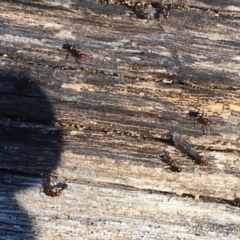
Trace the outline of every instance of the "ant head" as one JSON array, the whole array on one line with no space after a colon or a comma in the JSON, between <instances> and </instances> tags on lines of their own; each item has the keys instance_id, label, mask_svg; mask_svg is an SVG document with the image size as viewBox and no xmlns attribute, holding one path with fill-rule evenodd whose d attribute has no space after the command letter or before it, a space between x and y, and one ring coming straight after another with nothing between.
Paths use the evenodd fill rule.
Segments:
<instances>
[{"instance_id":1,"label":"ant head","mask_svg":"<svg viewBox=\"0 0 240 240\"><path fill-rule=\"evenodd\" d=\"M181 168L179 167L177 167L177 172L181 172Z\"/></svg>"},{"instance_id":2,"label":"ant head","mask_svg":"<svg viewBox=\"0 0 240 240\"><path fill-rule=\"evenodd\" d=\"M236 206L240 206L240 198L236 198L233 200L233 204Z\"/></svg>"},{"instance_id":3,"label":"ant head","mask_svg":"<svg viewBox=\"0 0 240 240\"><path fill-rule=\"evenodd\" d=\"M171 171L177 172L181 172L181 168L177 166L171 166L170 170L171 168Z\"/></svg>"},{"instance_id":4,"label":"ant head","mask_svg":"<svg viewBox=\"0 0 240 240\"><path fill-rule=\"evenodd\" d=\"M206 166L208 166L208 161L203 158L205 157L201 156L200 158L201 162L201 165Z\"/></svg>"}]
</instances>

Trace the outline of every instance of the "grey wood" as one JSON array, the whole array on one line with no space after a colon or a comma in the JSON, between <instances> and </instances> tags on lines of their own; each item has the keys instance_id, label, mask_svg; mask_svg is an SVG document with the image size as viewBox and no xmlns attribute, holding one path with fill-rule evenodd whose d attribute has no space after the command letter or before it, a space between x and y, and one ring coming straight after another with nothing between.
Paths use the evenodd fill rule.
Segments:
<instances>
[{"instance_id":1,"label":"grey wood","mask_svg":"<svg viewBox=\"0 0 240 240\"><path fill-rule=\"evenodd\" d=\"M240 208L232 201L239 196L240 187L239 182L240 167L239 148L240 84L239 79L240 43L240 4L235 1L161 1L158 6L155 0L147 9L153 17L149 21L132 17L132 11L118 1L5 1L0 5L0 192L0 239L210 239L239 239ZM175 147L169 133L180 134L209 162L209 166L202 166ZM68 188L58 197L51 198L42 192L46 173L54 173L68 184ZM211 120L210 129L204 127L204 134L200 123L187 116L189 111L198 111ZM78 62L73 56L66 57L66 39L87 56ZM181 172L173 172L163 159L164 148L181 168ZM162 9L172 3L169 19L164 21Z\"/></svg>"}]
</instances>

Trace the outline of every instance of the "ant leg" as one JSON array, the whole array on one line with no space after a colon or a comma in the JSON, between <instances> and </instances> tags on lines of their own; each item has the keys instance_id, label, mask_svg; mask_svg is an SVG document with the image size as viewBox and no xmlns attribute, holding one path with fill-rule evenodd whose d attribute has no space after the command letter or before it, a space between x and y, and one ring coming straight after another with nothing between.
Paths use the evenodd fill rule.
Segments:
<instances>
[{"instance_id":1,"label":"ant leg","mask_svg":"<svg viewBox=\"0 0 240 240\"><path fill-rule=\"evenodd\" d=\"M65 39L67 44L68 45L72 45L67 41L69 40Z\"/></svg>"},{"instance_id":2,"label":"ant leg","mask_svg":"<svg viewBox=\"0 0 240 240\"><path fill-rule=\"evenodd\" d=\"M137 19L138 18L136 14L130 14L130 18L132 22L133 18L135 18L136 21Z\"/></svg>"},{"instance_id":3,"label":"ant leg","mask_svg":"<svg viewBox=\"0 0 240 240\"><path fill-rule=\"evenodd\" d=\"M170 121L171 127L171 132L175 131L174 130L171 119Z\"/></svg>"},{"instance_id":4,"label":"ant leg","mask_svg":"<svg viewBox=\"0 0 240 240\"><path fill-rule=\"evenodd\" d=\"M66 57L64 58L68 59L70 53L67 53Z\"/></svg>"},{"instance_id":5,"label":"ant leg","mask_svg":"<svg viewBox=\"0 0 240 240\"><path fill-rule=\"evenodd\" d=\"M39 190L39 196L40 194L42 198L44 198L42 194L40 193L44 193L44 187L41 186Z\"/></svg>"},{"instance_id":6,"label":"ant leg","mask_svg":"<svg viewBox=\"0 0 240 240\"><path fill-rule=\"evenodd\" d=\"M149 21L150 19L151 21L151 17L149 13L146 13L147 24Z\"/></svg>"},{"instance_id":7,"label":"ant leg","mask_svg":"<svg viewBox=\"0 0 240 240\"><path fill-rule=\"evenodd\" d=\"M126 6L125 4L121 12L120 11L120 15L122 15L124 10L125 10ZM126 12L125 13L126 15Z\"/></svg>"},{"instance_id":8,"label":"ant leg","mask_svg":"<svg viewBox=\"0 0 240 240\"><path fill-rule=\"evenodd\" d=\"M208 131L208 136L210 136L209 126L207 127Z\"/></svg>"},{"instance_id":9,"label":"ant leg","mask_svg":"<svg viewBox=\"0 0 240 240\"><path fill-rule=\"evenodd\" d=\"M151 20L152 20L152 16L149 14L147 15L150 17L147 17Z\"/></svg>"},{"instance_id":10,"label":"ant leg","mask_svg":"<svg viewBox=\"0 0 240 240\"><path fill-rule=\"evenodd\" d=\"M76 62L80 68L80 62L78 58L76 57L74 57Z\"/></svg>"},{"instance_id":11,"label":"ant leg","mask_svg":"<svg viewBox=\"0 0 240 240\"><path fill-rule=\"evenodd\" d=\"M167 149L166 148L163 150L164 156L169 156L169 152L165 150Z\"/></svg>"},{"instance_id":12,"label":"ant leg","mask_svg":"<svg viewBox=\"0 0 240 240\"><path fill-rule=\"evenodd\" d=\"M194 126L194 130L195 129L195 125L196 119L195 118L193 122Z\"/></svg>"},{"instance_id":13,"label":"ant leg","mask_svg":"<svg viewBox=\"0 0 240 240\"><path fill-rule=\"evenodd\" d=\"M74 57L76 62L79 64L79 59L76 57Z\"/></svg>"}]
</instances>

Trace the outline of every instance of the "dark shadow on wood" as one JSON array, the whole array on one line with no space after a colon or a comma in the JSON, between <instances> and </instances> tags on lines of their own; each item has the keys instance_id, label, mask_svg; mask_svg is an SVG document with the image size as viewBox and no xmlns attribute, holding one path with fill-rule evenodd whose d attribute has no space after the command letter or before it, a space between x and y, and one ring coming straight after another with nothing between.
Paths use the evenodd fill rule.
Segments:
<instances>
[{"instance_id":1,"label":"dark shadow on wood","mask_svg":"<svg viewBox=\"0 0 240 240\"><path fill-rule=\"evenodd\" d=\"M1 224L0 233L1 239L35 239L36 234L32 228L32 220L27 213L25 209L18 205L16 195L18 192L38 184L42 184L44 174L54 171L58 165L62 145L61 130L53 126L54 114L50 102L46 99L45 95L39 86L31 81L23 71L22 73L12 72L7 74L2 71L0 74L0 164L0 187L1 191L0 206L0 220ZM40 194L38 198L43 198Z\"/></svg>"}]
</instances>

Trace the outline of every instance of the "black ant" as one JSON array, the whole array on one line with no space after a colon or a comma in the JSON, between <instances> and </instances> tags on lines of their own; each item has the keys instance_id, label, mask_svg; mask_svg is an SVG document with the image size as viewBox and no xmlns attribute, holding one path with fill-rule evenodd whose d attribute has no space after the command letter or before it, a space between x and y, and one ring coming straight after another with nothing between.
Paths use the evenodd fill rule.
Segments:
<instances>
[{"instance_id":1,"label":"black ant","mask_svg":"<svg viewBox=\"0 0 240 240\"><path fill-rule=\"evenodd\" d=\"M233 201L233 205L236 206L240 207L240 198L235 198Z\"/></svg>"},{"instance_id":2,"label":"black ant","mask_svg":"<svg viewBox=\"0 0 240 240\"><path fill-rule=\"evenodd\" d=\"M176 172L181 172L181 168L178 166L176 164L175 160L173 160L170 156L169 152L164 149L164 156L163 156L166 163L170 166L170 170Z\"/></svg>"},{"instance_id":3,"label":"black ant","mask_svg":"<svg viewBox=\"0 0 240 240\"><path fill-rule=\"evenodd\" d=\"M208 166L209 164L207 160L197 152L193 149L192 144L190 141L178 134L171 134L170 132L170 139L169 139L174 145L174 146L182 152L186 154L190 157L195 160L196 163L202 166ZM165 155L164 156L165 161L171 166L177 166L172 164L174 164L174 162L169 155L169 153L164 150ZM190 111L188 115L196 117L199 116L199 112ZM171 124L172 126L172 123Z\"/></svg>"},{"instance_id":4,"label":"black ant","mask_svg":"<svg viewBox=\"0 0 240 240\"><path fill-rule=\"evenodd\" d=\"M133 15L136 17L134 18L143 19L147 19L147 21L151 18L150 14L146 12L145 13L146 8L145 5L141 5L143 4L139 5L138 3L136 3L131 7L131 11L134 13L130 13L131 15L129 16ZM122 13L124 9L123 9L121 13L122 15Z\"/></svg>"},{"instance_id":5,"label":"black ant","mask_svg":"<svg viewBox=\"0 0 240 240\"><path fill-rule=\"evenodd\" d=\"M176 148L178 148L180 151L185 152L190 149L192 149L192 144L191 142L180 135L178 134L174 134L172 135L171 136L172 140Z\"/></svg>"},{"instance_id":6,"label":"black ant","mask_svg":"<svg viewBox=\"0 0 240 240\"><path fill-rule=\"evenodd\" d=\"M204 126L208 127L208 135L210 135L209 128L211 124L211 121L207 118L203 117L204 115L205 114L201 114L197 119L197 121L202 125L203 135L205 133L204 130Z\"/></svg>"},{"instance_id":7,"label":"black ant","mask_svg":"<svg viewBox=\"0 0 240 240\"><path fill-rule=\"evenodd\" d=\"M197 121L201 124L206 126L210 126L211 125L211 121L207 118L202 117L205 115L203 114L202 114L198 117Z\"/></svg>"},{"instance_id":8,"label":"black ant","mask_svg":"<svg viewBox=\"0 0 240 240\"><path fill-rule=\"evenodd\" d=\"M195 122L199 120L198 119L200 115L199 111L196 111L190 110L187 115L188 119L189 118L195 119L193 121L194 127L195 129Z\"/></svg>"},{"instance_id":9,"label":"black ant","mask_svg":"<svg viewBox=\"0 0 240 240\"><path fill-rule=\"evenodd\" d=\"M200 111L194 111L190 110L187 115L189 118L198 118L200 113L198 112Z\"/></svg>"},{"instance_id":10,"label":"black ant","mask_svg":"<svg viewBox=\"0 0 240 240\"><path fill-rule=\"evenodd\" d=\"M170 122L172 131L169 130L169 133L166 135L170 138L166 139L172 143L170 144L174 144L175 147L182 151L184 151L184 149L188 148L192 148L192 146L191 142L183 137L179 134L174 134L173 131L173 126L171 120Z\"/></svg>"},{"instance_id":11,"label":"black ant","mask_svg":"<svg viewBox=\"0 0 240 240\"><path fill-rule=\"evenodd\" d=\"M194 150L192 149L188 149L190 150L186 152L188 155L196 161L196 163L202 166L208 166L209 164L207 160L197 152Z\"/></svg>"},{"instance_id":12,"label":"black ant","mask_svg":"<svg viewBox=\"0 0 240 240\"><path fill-rule=\"evenodd\" d=\"M132 8L133 11L136 17L137 18L141 19L145 19L149 20L150 18L150 14L145 12L146 8L145 5L138 5L136 2L135 4Z\"/></svg>"},{"instance_id":13,"label":"black ant","mask_svg":"<svg viewBox=\"0 0 240 240\"><path fill-rule=\"evenodd\" d=\"M66 39L66 44L63 45L63 49L66 49L68 52L66 56L67 59L71 53L71 56L75 58L76 61L81 60L85 58L86 54L82 53L81 51L77 50L75 44L70 44Z\"/></svg>"},{"instance_id":14,"label":"black ant","mask_svg":"<svg viewBox=\"0 0 240 240\"><path fill-rule=\"evenodd\" d=\"M171 6L172 5L168 4L168 7L163 9L163 12L162 10L164 20L168 20L170 14Z\"/></svg>"},{"instance_id":15,"label":"black ant","mask_svg":"<svg viewBox=\"0 0 240 240\"><path fill-rule=\"evenodd\" d=\"M46 177L44 184L44 193L49 196L53 197L58 196L63 192L63 190L67 188L69 186L64 182L58 181L55 179L51 177L52 176L48 174Z\"/></svg>"},{"instance_id":16,"label":"black ant","mask_svg":"<svg viewBox=\"0 0 240 240\"><path fill-rule=\"evenodd\" d=\"M185 153L195 160L199 165L206 166L208 165L208 161L203 158L205 157L202 156L193 149L192 146L191 142L190 142L184 138L179 135L173 135L173 137L172 138L175 146L184 153Z\"/></svg>"},{"instance_id":17,"label":"black ant","mask_svg":"<svg viewBox=\"0 0 240 240\"><path fill-rule=\"evenodd\" d=\"M203 116L206 115L202 113L201 115L198 111L189 111L188 113L188 117L193 118L194 118L194 128L195 126L195 121L196 121L202 125L203 134L205 133L204 130L204 126L208 127L208 133L210 136L209 128L212 122L207 118Z\"/></svg>"},{"instance_id":18,"label":"black ant","mask_svg":"<svg viewBox=\"0 0 240 240\"><path fill-rule=\"evenodd\" d=\"M202 156L192 148L192 145L190 141L186 139L179 135L174 135L176 134L172 135L171 134L171 139L173 142L176 148L177 148L184 153L185 153L189 156L197 162L195 163L197 163L202 166L208 166L208 161Z\"/></svg>"}]
</instances>

